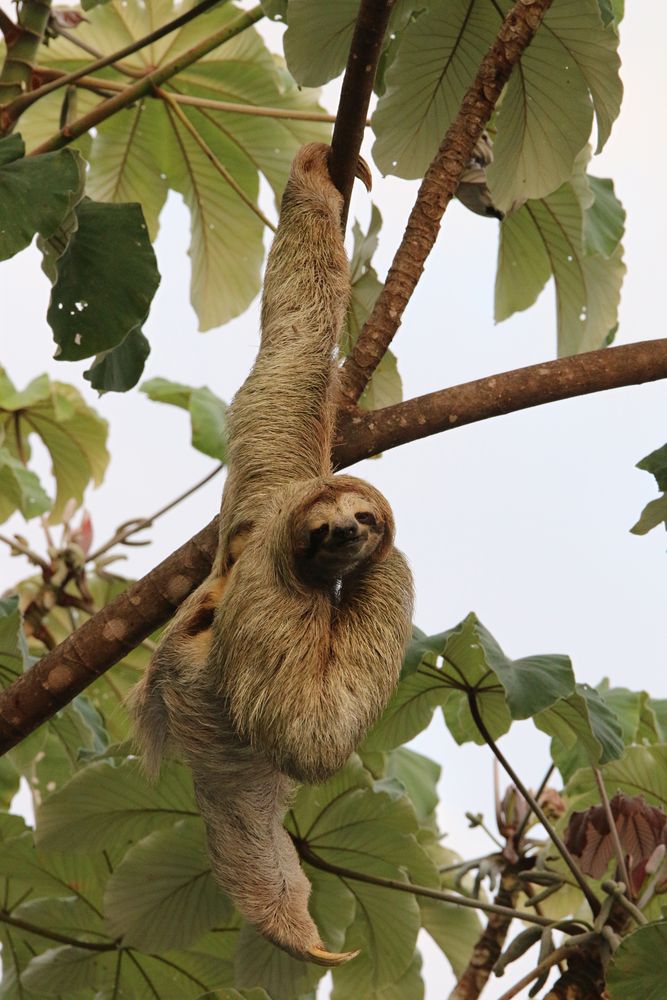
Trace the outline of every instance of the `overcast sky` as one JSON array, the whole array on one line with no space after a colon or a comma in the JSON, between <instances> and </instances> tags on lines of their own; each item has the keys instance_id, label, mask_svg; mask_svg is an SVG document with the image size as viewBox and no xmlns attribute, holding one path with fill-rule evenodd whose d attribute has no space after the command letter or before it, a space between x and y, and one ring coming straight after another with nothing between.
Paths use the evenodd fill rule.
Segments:
<instances>
[{"instance_id":1,"label":"overcast sky","mask_svg":"<svg viewBox=\"0 0 667 1000\"><path fill-rule=\"evenodd\" d=\"M577 679L595 683L607 675L612 682L666 697L664 634L666 555L662 530L640 538L627 533L645 503L657 495L654 480L633 465L667 440L664 382L554 404L462 428L388 452L381 460L362 463L352 471L373 481L390 499L397 517L398 543L411 561L417 588L416 624L430 633L449 628L473 609L511 657L556 652L571 655ZM492 320L498 223L478 218L454 203L395 342L406 398L482 376L554 358L556 341L553 291L549 287L534 308L497 327ZM75 384L109 421L112 460L104 486L86 496L99 544L124 520L148 515L210 471L214 462L188 448L189 423L185 412L150 402L140 392L97 399L81 376L87 364L55 363L51 333L45 321L49 286L32 248L1 266L0 275L3 315L1 362L19 388L40 372ZM630 5L621 29L625 103L606 150L589 168L598 176L611 176L628 213L625 260L628 265L617 344L664 336L662 304L663 240L667 215L662 179L666 146L655 76L646 69L663 63L667 8L657 0ZM228 401L247 373L258 346L258 305L224 328L199 335L188 300L187 215L179 198L171 197L163 216L157 252L162 279L145 331L153 347L144 377L159 376L210 388ZM491 812L491 756L485 749L455 746L438 714L428 731L415 741L414 748L437 759L443 767L441 825L449 834L447 842L468 857L489 849L484 835L467 831L465 810ZM208 521L218 508L221 478L155 524L152 546L131 551L126 573L139 577ZM380 178L375 170L374 197L385 219L375 264L381 276L386 272L417 190L414 183ZM546 741L528 722L517 725L501 745L528 784L537 785L547 767ZM447 964L435 947L426 947L427 998L442 997L451 978ZM23 566L0 550L0 591L22 576ZM15 518L1 529L27 534L39 545L39 530ZM353 210L365 225L370 205L363 189L355 194ZM484 995L494 1000L509 986L507 975ZM48 481L48 463L36 446L36 462ZM326 89L335 106L337 87Z\"/></svg>"}]
</instances>

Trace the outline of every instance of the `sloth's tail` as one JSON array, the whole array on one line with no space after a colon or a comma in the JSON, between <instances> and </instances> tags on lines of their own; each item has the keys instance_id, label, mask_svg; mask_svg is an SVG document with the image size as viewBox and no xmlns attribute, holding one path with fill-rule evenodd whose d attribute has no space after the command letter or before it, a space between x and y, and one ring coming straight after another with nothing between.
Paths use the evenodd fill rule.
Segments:
<instances>
[{"instance_id":1,"label":"sloth's tail","mask_svg":"<svg viewBox=\"0 0 667 1000\"><path fill-rule=\"evenodd\" d=\"M222 889L230 895L241 914L272 942L295 957L327 966L340 965L355 956L358 952L332 953L325 948L307 906L311 885L301 869L296 850L282 823L294 788L293 782L276 770L266 758L247 747L241 746L230 728L230 739L222 750L225 759L221 759L219 745L203 767L201 757L193 766L196 796L207 830L209 853L215 878Z\"/></svg>"}]
</instances>

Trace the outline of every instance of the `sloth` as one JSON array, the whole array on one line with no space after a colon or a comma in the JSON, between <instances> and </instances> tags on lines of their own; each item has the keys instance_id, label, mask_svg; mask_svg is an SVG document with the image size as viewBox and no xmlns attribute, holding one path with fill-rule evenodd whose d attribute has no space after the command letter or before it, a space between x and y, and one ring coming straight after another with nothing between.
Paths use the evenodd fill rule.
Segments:
<instances>
[{"instance_id":1,"label":"sloth","mask_svg":"<svg viewBox=\"0 0 667 1000\"><path fill-rule=\"evenodd\" d=\"M180 753L192 771L195 793L205 825L213 875L246 919L275 944L296 957L331 967L348 960L357 952L328 952L308 911L310 885L282 821L299 782L322 782L342 766L383 710L397 682L411 628L412 578L404 556L394 547L394 519L388 502L371 484L349 475L332 475L331 449L337 399L338 368L335 353L349 298L350 281L341 228L342 197L328 175L329 146L315 142L302 147L294 159L282 201L279 224L268 259L263 292L260 348L254 367L234 399L229 414L229 470L222 501L218 550L210 576L184 603L163 636L146 673L130 697L137 741L149 776L156 777L163 752L170 748ZM369 186L368 166L360 159L357 174Z\"/></svg>"}]
</instances>

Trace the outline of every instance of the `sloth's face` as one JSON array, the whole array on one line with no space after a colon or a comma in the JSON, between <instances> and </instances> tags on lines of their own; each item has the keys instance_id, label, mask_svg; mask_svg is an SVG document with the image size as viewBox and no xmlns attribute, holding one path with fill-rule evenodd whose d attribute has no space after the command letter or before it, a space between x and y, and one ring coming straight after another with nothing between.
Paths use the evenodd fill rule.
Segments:
<instances>
[{"instance_id":1,"label":"sloth's face","mask_svg":"<svg viewBox=\"0 0 667 1000\"><path fill-rule=\"evenodd\" d=\"M335 500L318 500L308 510L299 531L298 550L301 564L309 576L318 578L323 582L331 582L348 574L370 558L381 543L385 533L385 525L376 507L365 497L353 491L342 492Z\"/></svg>"}]
</instances>

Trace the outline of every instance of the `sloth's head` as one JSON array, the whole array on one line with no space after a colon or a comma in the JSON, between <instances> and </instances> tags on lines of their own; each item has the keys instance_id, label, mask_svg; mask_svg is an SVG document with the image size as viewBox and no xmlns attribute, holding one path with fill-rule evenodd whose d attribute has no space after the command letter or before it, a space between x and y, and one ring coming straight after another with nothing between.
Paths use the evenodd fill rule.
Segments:
<instances>
[{"instance_id":1,"label":"sloth's head","mask_svg":"<svg viewBox=\"0 0 667 1000\"><path fill-rule=\"evenodd\" d=\"M342 196L333 183L329 171L330 146L324 143L313 142L302 146L294 156L285 195L288 201L300 200L300 202L323 201L339 212L342 205ZM360 178L369 192L372 182L370 170L364 159L359 156L354 176Z\"/></svg>"},{"instance_id":2,"label":"sloth's head","mask_svg":"<svg viewBox=\"0 0 667 1000\"><path fill-rule=\"evenodd\" d=\"M291 516L291 533L297 573L308 583L328 586L353 572L369 560L378 561L384 558L393 544L394 524L391 509L382 494L365 481L349 476L337 476L324 479L296 504Z\"/></svg>"}]
</instances>

